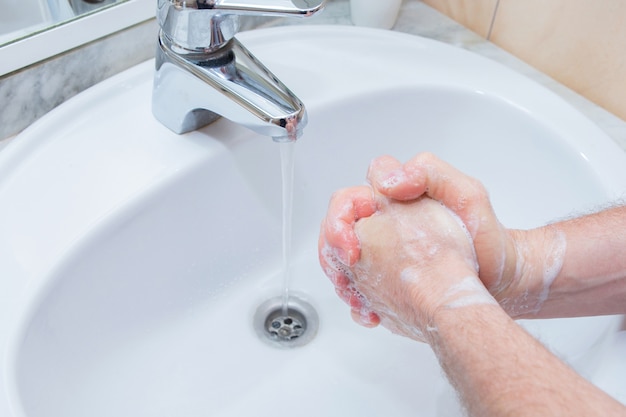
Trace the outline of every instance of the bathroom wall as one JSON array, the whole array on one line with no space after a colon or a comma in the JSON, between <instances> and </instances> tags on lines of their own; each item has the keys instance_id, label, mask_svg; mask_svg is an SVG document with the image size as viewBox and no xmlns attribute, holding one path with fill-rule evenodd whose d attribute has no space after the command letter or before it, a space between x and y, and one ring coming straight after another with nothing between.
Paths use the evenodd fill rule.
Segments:
<instances>
[{"instance_id":1,"label":"bathroom wall","mask_svg":"<svg viewBox=\"0 0 626 417\"><path fill-rule=\"evenodd\" d=\"M622 0L550 0L422 0L435 8L560 82L626 121L626 2Z\"/></svg>"}]
</instances>

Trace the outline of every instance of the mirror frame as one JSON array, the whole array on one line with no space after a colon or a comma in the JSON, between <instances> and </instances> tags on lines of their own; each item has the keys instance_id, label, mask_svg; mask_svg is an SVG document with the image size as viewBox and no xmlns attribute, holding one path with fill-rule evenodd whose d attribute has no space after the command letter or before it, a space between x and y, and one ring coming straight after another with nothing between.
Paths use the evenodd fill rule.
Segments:
<instances>
[{"instance_id":1,"label":"mirror frame","mask_svg":"<svg viewBox=\"0 0 626 417\"><path fill-rule=\"evenodd\" d=\"M7 44L0 47L0 77L41 61L142 22L155 18L157 5L155 0L129 0L77 18L13 42Z\"/></svg>"}]
</instances>

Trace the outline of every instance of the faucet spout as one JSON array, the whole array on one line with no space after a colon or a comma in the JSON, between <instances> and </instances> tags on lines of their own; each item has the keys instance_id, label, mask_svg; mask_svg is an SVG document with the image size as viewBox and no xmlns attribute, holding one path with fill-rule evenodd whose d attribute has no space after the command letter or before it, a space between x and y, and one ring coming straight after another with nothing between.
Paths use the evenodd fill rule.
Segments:
<instances>
[{"instance_id":1,"label":"faucet spout","mask_svg":"<svg viewBox=\"0 0 626 417\"><path fill-rule=\"evenodd\" d=\"M161 34L157 51L153 98L153 113L163 124L176 133L180 134L195 130L212 122L221 116L265 136L271 136L277 142L292 141L299 138L307 122L307 115L303 103L235 38L230 39L227 44L215 52L179 54L173 51L171 43Z\"/></svg>"},{"instance_id":2,"label":"faucet spout","mask_svg":"<svg viewBox=\"0 0 626 417\"><path fill-rule=\"evenodd\" d=\"M272 137L277 142L294 141L300 137L307 122L307 115L303 103L247 49L235 37L239 24L239 15L252 13L285 15L308 16L322 9L325 0L271 0L277 3L269 7L266 0L247 0L250 4L245 4L238 0L159 0L158 15L160 29L157 51L152 103L153 114L163 124L176 133L181 134L200 128L214 121L221 116L261 134Z\"/></svg>"}]
</instances>

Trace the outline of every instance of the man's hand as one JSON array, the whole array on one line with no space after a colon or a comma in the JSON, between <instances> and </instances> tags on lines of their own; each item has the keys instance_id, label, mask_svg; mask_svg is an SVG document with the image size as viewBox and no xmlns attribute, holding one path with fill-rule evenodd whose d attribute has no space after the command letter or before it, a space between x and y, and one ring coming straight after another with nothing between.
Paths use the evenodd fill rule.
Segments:
<instances>
[{"instance_id":1,"label":"man's hand","mask_svg":"<svg viewBox=\"0 0 626 417\"><path fill-rule=\"evenodd\" d=\"M454 308L475 304L496 304L477 277L477 263L471 239L461 220L440 203L424 196L410 202L400 202L377 196L365 187L356 187L340 191L333 196L320 238L320 259L325 271L335 285L338 294L351 306L353 318L362 325L371 326L381 323L392 331L423 342L432 317L439 308ZM339 252L330 245L330 241L341 244L349 242L351 249L360 251L359 259L344 257L347 251Z\"/></svg>"}]
</instances>

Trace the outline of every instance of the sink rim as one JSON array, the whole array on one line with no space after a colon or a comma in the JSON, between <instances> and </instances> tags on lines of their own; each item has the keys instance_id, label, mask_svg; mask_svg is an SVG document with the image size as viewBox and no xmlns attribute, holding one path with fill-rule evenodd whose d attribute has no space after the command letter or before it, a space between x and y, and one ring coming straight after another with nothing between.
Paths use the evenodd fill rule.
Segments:
<instances>
[{"instance_id":1,"label":"sink rim","mask_svg":"<svg viewBox=\"0 0 626 417\"><path fill-rule=\"evenodd\" d=\"M360 35L366 32L371 35L379 36L386 39L411 40L411 42L417 41L415 36L382 31L371 29L367 29L348 27L341 27L331 26L329 27L288 27L268 29L261 30L257 32L246 33L241 35L242 41L248 44L251 49L257 45L262 44L275 36L279 35L282 37L285 30L289 33L322 34L329 37L341 36L347 34L351 36ZM31 128L24 132L20 137L22 139L26 138L26 140L19 140L13 141L15 144L15 150L11 150L10 154L17 157L24 151L28 152L29 148L28 137L36 137L39 131L44 130L49 123L55 124L54 120L55 114L64 114L71 106L75 107L81 103L92 100L99 94L108 93L112 93L106 90L111 85L124 84L127 77L134 73L130 72L126 72L117 77L115 77L115 81L105 81L104 87L100 86L96 89L84 94L70 105L60 107L58 111L45 117L39 122ZM611 140L605 144L603 139L600 143L589 142L588 138L576 144L577 148L585 145L590 148L585 151L592 158L600 158L596 156L608 151L615 151L616 148L622 150ZM588 122L584 116L579 116L583 119L579 122L571 123L576 127L568 129L592 132L593 136L609 138L596 127ZM432 45L431 43L436 43L446 47L455 49L455 53L459 51L457 48L434 41L418 38L417 43L420 48L426 48ZM64 256L56 260L56 262L47 272L46 276L55 276L52 272L55 268L66 263L64 262L73 250L70 249ZM151 62L146 62L133 69L140 77L144 77ZM0 155L0 167L4 167L5 162L11 165L11 158L4 155L9 155L7 147ZM601 169L600 176L604 171L605 175L610 175L609 170L610 163L598 165ZM325 100L331 100L327 97L316 97L312 102L316 105L322 105ZM532 113L539 112L545 105L540 105L526 110ZM615 160L624 160L624 154L610 153L608 155L615 156ZM2 194L4 181L8 181L9 177L1 176L5 179L0 181L0 194ZM575 113L579 113L561 99L558 99ZM611 183L617 192L619 180ZM464 54L469 54L474 59L477 57L473 54L463 51ZM43 291L44 286L38 286L38 290ZM307 103L307 98L303 95L302 99ZM568 111L564 117L573 114ZM90 236L99 236L97 232ZM481 62L486 59L478 57ZM553 93L549 92L551 96L556 97ZM549 117L544 114L543 119ZM290 82L285 81L288 86ZM552 125L556 122L550 121ZM493 63L492 64L499 66L499 64ZM268 64L270 68L273 66ZM578 139L578 136L573 137ZM1 173L3 168L0 168ZM0 261L2 259L0 254Z\"/></svg>"}]
</instances>

